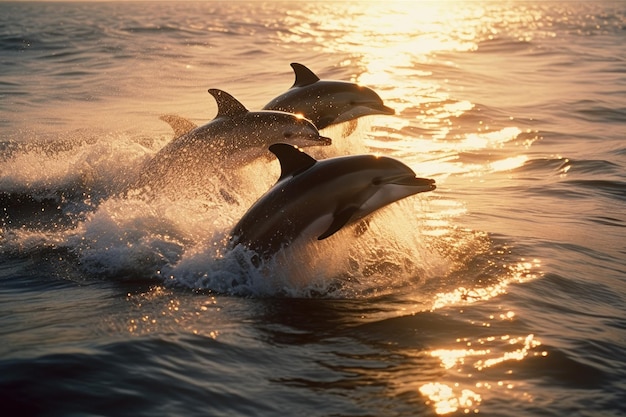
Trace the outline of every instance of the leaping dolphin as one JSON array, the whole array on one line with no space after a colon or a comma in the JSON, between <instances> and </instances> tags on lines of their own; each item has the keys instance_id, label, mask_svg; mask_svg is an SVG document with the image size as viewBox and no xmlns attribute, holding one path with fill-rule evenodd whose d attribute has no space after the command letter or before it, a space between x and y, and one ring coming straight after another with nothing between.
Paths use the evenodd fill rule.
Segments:
<instances>
[{"instance_id":1,"label":"leaping dolphin","mask_svg":"<svg viewBox=\"0 0 626 417\"><path fill-rule=\"evenodd\" d=\"M184 119L173 116L162 117L173 127L175 133L182 133L159 151L143 170L139 185L148 184L152 182L163 182L166 178L195 176L200 170L205 170L208 165L220 163L232 165L242 165L266 153L269 145L278 142L286 142L299 146L327 145L331 144L331 139L320 135L318 130L312 122L300 116L281 111L251 111L229 94L219 89L209 89L209 93L215 98L218 108L216 117L208 123L199 127Z\"/></svg>"},{"instance_id":2,"label":"leaping dolphin","mask_svg":"<svg viewBox=\"0 0 626 417\"><path fill-rule=\"evenodd\" d=\"M293 146L282 143L270 145L269 150L277 156L281 167L281 174L276 184L255 203L239 221L230 233L232 246L242 245L254 251L264 259L268 259L282 248L288 246L296 239L322 240L331 236L345 226L352 223L393 202L418 193L434 190L436 186L433 179L418 178L410 168L395 159L370 155L345 156L322 160L317 160Z\"/></svg>"},{"instance_id":3,"label":"leaping dolphin","mask_svg":"<svg viewBox=\"0 0 626 417\"><path fill-rule=\"evenodd\" d=\"M344 81L322 80L304 65L297 63L290 64L295 74L295 82L290 89L272 100L262 108L266 110L278 110L300 114L313 122L319 130L331 125L353 120L366 115L383 114L391 115L396 112L389 107L385 106L381 98L370 88Z\"/></svg>"}]
</instances>

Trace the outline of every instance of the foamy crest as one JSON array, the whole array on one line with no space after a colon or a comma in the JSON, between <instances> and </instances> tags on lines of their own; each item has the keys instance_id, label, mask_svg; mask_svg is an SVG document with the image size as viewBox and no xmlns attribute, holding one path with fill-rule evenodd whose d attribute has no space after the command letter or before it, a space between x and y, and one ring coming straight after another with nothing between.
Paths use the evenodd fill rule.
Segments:
<instances>
[{"instance_id":1,"label":"foamy crest","mask_svg":"<svg viewBox=\"0 0 626 417\"><path fill-rule=\"evenodd\" d=\"M61 137L15 145L16 151L6 155L0 169L0 192L29 193L34 196L59 198L61 194L73 197L79 194L90 194L95 193L100 196L117 192L127 185L128 180L135 177L145 160L149 159L153 151L137 138L121 133L100 133L76 131Z\"/></svg>"},{"instance_id":2,"label":"foamy crest","mask_svg":"<svg viewBox=\"0 0 626 417\"><path fill-rule=\"evenodd\" d=\"M441 268L434 266L445 261L432 255L422 230L425 224L419 204L429 197L415 197L395 203L378 212L370 219L349 227L322 241L297 242L261 265L254 253L242 247L229 247L230 229L253 203L277 181L280 169L278 161L271 155L240 168L207 167L216 173L197 189L183 188L178 194L160 193L158 189L126 189L130 172L138 169L138 162L150 156L155 150L121 134L90 142L81 142L42 158L44 151L32 150L14 155L10 162L16 166L28 165L35 158L41 158L48 169L22 172L15 177L4 176L3 180L18 184L46 183L51 190L65 183L75 186L78 182L92 193L101 193L101 200L96 204L73 205L73 210L82 210L74 221L48 232L24 229L13 233L10 244L15 248L54 248L70 254L78 269L87 276L124 281L152 281L166 285L219 293L254 296L275 296L306 297L312 296L355 297L385 294L405 285L418 286ZM362 138L366 135L359 127L352 126L349 135L342 137L344 127L338 126L332 132L336 137L336 146L306 149L320 159L350 153L367 153L367 147ZM90 198L82 194L73 201L84 203ZM107 192L116 189L126 190L118 193Z\"/></svg>"}]
</instances>

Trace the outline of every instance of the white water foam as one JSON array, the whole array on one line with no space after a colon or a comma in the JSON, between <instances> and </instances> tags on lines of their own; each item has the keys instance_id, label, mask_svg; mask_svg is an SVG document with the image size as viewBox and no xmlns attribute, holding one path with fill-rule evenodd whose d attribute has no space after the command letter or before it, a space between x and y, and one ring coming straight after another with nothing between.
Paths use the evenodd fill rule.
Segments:
<instances>
[{"instance_id":1,"label":"white water foam","mask_svg":"<svg viewBox=\"0 0 626 417\"><path fill-rule=\"evenodd\" d=\"M260 267L253 262L253 254L241 247L232 250L228 245L230 229L252 204L276 182L280 168L275 158L262 158L240 169L223 171L200 191L186 190L182 198L153 191L148 195L137 189L115 195L107 190L121 190L132 172L160 146L145 146L133 138L121 134L92 141L79 141L66 150L48 155L31 151L15 155L10 162L16 168L31 164L31 158L41 158L44 169L23 174L21 179L4 175L2 180L27 189L29 184L44 183L50 189L63 186L72 187L79 183L91 192L106 195L99 204L91 204L71 226L42 230L22 228L5 235L5 245L23 249L54 248L69 252L84 275L123 281L150 280L168 285L221 293L266 296L282 295L293 296L330 295L344 297L379 295L402 285L419 285L429 277L441 273L447 261L432 252L422 231L426 226L418 203L429 200L427 196L416 196L393 204L374 214L367 224L348 227L324 241L297 243ZM343 138L344 126L327 129L336 139L336 146L306 149L319 158L330 156L368 152L363 139L366 135L361 127ZM92 175L93 182L84 184L84 175Z\"/></svg>"}]
</instances>

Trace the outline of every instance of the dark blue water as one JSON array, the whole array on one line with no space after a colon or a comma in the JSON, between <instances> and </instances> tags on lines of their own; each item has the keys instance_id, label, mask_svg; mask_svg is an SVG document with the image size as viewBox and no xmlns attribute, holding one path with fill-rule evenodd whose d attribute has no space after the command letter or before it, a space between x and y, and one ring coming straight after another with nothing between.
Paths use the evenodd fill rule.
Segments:
<instances>
[{"instance_id":1,"label":"dark blue water","mask_svg":"<svg viewBox=\"0 0 626 417\"><path fill-rule=\"evenodd\" d=\"M626 8L623 2L578 2L250 3L244 2L0 3L0 353L0 399L8 415L399 416L480 414L490 416L625 416L626 366ZM332 147L310 151L319 158L371 152L400 159L422 176L437 179L437 190L406 199L375 213L362 235L349 228L290 257L278 257L272 267L258 270L224 247L228 232L250 205L277 180L277 161L263 159L219 177L201 189L181 189L180 195L123 193L146 162L173 137L160 115L175 113L202 124L214 117L216 108L207 88L221 88L256 110L293 84L290 62L304 63L324 78L355 81L375 89L397 115L361 118L356 129L340 125L321 132L334 139ZM216 191L225 186L236 199L235 205Z\"/></svg>"}]
</instances>

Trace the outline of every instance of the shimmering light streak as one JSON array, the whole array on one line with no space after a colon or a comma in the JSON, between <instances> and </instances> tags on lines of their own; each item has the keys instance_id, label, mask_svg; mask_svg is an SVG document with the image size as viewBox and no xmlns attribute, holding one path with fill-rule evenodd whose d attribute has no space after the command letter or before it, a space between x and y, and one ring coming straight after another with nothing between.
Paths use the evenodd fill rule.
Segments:
<instances>
[{"instance_id":1,"label":"shimmering light streak","mask_svg":"<svg viewBox=\"0 0 626 417\"><path fill-rule=\"evenodd\" d=\"M468 389L463 389L459 392L446 384L434 382L423 385L419 390L421 394L427 396L429 400L427 404L431 403L437 414L446 414L454 412L462 408L467 413L472 411L478 413L477 407L482 400L480 395Z\"/></svg>"},{"instance_id":2,"label":"shimmering light streak","mask_svg":"<svg viewBox=\"0 0 626 417\"><path fill-rule=\"evenodd\" d=\"M524 337L514 337L512 338L508 335L504 335L497 338L492 337L486 339L480 339L474 343L482 346L487 345L493 346L489 348L475 349L470 347L466 349L438 349L431 352L431 355L440 359L442 366L446 369L451 369L457 366L465 365L468 358L479 358L471 366L479 371L484 369L506 361L513 360L521 361L528 356L531 350L542 344L536 339L532 333ZM522 345L515 350L496 353L504 348L517 345ZM463 339L457 341L470 345L473 343ZM543 351L541 355L545 356Z\"/></svg>"},{"instance_id":3,"label":"shimmering light streak","mask_svg":"<svg viewBox=\"0 0 626 417\"><path fill-rule=\"evenodd\" d=\"M532 271L540 266L540 261L536 259L529 261L521 258L521 261L512 265L505 266L509 273L508 276L492 285L473 288L459 287L449 292L437 294L433 303L432 309L435 310L449 305L470 304L480 301L485 301L501 294L506 293L506 289L511 282L524 282L536 278L538 274Z\"/></svg>"},{"instance_id":4,"label":"shimmering light streak","mask_svg":"<svg viewBox=\"0 0 626 417\"><path fill-rule=\"evenodd\" d=\"M442 367L446 369L459 368L457 372L465 372L467 367L474 369L468 373L472 375L485 369L509 361L521 361L530 355L537 356L547 356L547 352L532 352L541 344L532 333L526 336L513 337L509 335L491 336L473 342L466 339L457 339L457 343L462 343L468 348L464 349L438 349L431 352L432 356L440 359ZM441 382L429 382L419 388L420 393L428 398L425 403L432 405L437 414L448 414L463 408L464 413L479 412L477 406L481 403L483 395L479 392L467 389L459 389L460 384L456 383L451 386ZM510 390L515 388L515 384L501 380L493 384L486 382L476 382L475 389L488 391L496 387ZM506 321L514 317L514 312L508 312L499 316ZM472 348L473 344L481 345L480 349ZM506 350L510 347L516 347L512 350Z\"/></svg>"},{"instance_id":5,"label":"shimmering light streak","mask_svg":"<svg viewBox=\"0 0 626 417\"><path fill-rule=\"evenodd\" d=\"M497 161L492 162L490 165L491 171L508 171L522 166L528 159L528 157L524 155L520 155L518 156L512 157Z\"/></svg>"},{"instance_id":6,"label":"shimmering light streak","mask_svg":"<svg viewBox=\"0 0 626 417\"><path fill-rule=\"evenodd\" d=\"M133 304L136 314L126 318L125 328L129 333L140 335L161 331L169 327L180 329L185 329L191 333L216 339L220 333L218 329L200 329L196 327L199 316L206 314L214 314L220 311L215 297L200 300L196 303L183 303L170 291L161 286L156 286L143 293L133 294L127 293L127 301Z\"/></svg>"},{"instance_id":7,"label":"shimmering light streak","mask_svg":"<svg viewBox=\"0 0 626 417\"><path fill-rule=\"evenodd\" d=\"M528 355L530 350L541 345L539 341L535 339L533 334L530 334L523 339L522 346L518 349L509 352L505 352L502 356L480 360L473 365L477 370L481 370L509 360L514 360L521 361ZM521 338L514 338L508 341L512 345L518 344Z\"/></svg>"}]
</instances>

